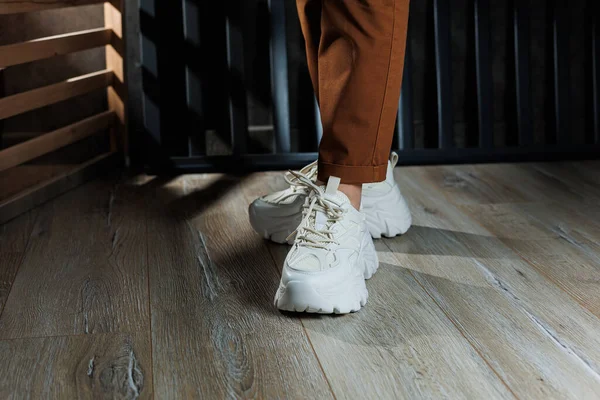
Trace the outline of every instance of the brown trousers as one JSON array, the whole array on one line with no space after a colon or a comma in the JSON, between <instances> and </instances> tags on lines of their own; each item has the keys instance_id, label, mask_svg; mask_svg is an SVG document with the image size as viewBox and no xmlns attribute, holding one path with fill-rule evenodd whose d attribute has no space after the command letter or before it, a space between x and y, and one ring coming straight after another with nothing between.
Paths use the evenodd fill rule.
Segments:
<instances>
[{"instance_id":1,"label":"brown trousers","mask_svg":"<svg viewBox=\"0 0 600 400\"><path fill-rule=\"evenodd\" d=\"M297 6L305 39L309 72L320 107L323 126L323 135L319 151L319 180L326 182L329 176L341 177L342 183L355 184L381 181L385 179L387 166L396 118L402 78L409 11L409 0L297 0Z\"/></svg>"}]
</instances>

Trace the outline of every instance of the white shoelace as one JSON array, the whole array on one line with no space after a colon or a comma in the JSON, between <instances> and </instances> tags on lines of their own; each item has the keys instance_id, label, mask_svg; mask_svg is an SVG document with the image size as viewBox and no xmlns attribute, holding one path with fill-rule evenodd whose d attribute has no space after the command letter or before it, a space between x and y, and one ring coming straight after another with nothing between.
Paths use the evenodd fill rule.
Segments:
<instances>
[{"instance_id":1,"label":"white shoelace","mask_svg":"<svg viewBox=\"0 0 600 400\"><path fill-rule=\"evenodd\" d=\"M298 172L294 171L289 171L285 173L284 178L290 187L291 191L277 200L283 201L290 197L298 195L306 195L310 193L310 191L305 184L301 183L296 175L300 175L312 182L316 180L317 168L317 161L314 162L304 167Z\"/></svg>"},{"instance_id":2,"label":"white shoelace","mask_svg":"<svg viewBox=\"0 0 600 400\"><path fill-rule=\"evenodd\" d=\"M300 246L304 246L316 248L327 249L327 246L332 243L339 244L333 237L334 232L330 228L332 223L339 221L345 212L345 210L331 201L325 198L319 187L313 181L310 177L300 172L288 171L294 178L294 184L303 188L310 194L303 206L303 218L297 229L288 236L288 240L296 234L296 243ZM324 229L316 229L317 212L323 213L327 218L327 222Z\"/></svg>"}]
</instances>

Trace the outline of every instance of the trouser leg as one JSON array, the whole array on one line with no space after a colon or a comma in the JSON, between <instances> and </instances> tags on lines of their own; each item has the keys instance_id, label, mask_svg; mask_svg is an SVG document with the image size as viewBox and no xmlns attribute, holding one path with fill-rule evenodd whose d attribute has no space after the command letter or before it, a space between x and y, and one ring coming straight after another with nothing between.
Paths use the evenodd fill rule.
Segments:
<instances>
[{"instance_id":1,"label":"trouser leg","mask_svg":"<svg viewBox=\"0 0 600 400\"><path fill-rule=\"evenodd\" d=\"M300 18L307 45L307 55L311 77L320 104L323 127L323 136L319 150L319 180L326 181L330 175L340 177L343 183L353 184L382 181L385 177L396 117L402 77L408 20L409 0L297 0ZM319 35L318 46L315 38Z\"/></svg>"}]
</instances>

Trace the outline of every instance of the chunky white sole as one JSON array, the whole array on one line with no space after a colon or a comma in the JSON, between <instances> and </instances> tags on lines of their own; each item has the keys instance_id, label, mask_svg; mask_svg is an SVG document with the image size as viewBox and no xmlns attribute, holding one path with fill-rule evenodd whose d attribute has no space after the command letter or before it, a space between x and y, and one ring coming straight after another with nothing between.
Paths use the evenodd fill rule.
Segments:
<instances>
[{"instance_id":1,"label":"chunky white sole","mask_svg":"<svg viewBox=\"0 0 600 400\"><path fill-rule=\"evenodd\" d=\"M317 286L309 279L302 279L292 280L284 284L283 279L275 296L274 303L277 308L284 311L329 314L344 314L358 311L367 303L368 293L364 279L370 279L378 269L379 264L377 254L371 238L365 235L357 263L347 275L342 278L332 276L320 278Z\"/></svg>"},{"instance_id":2,"label":"chunky white sole","mask_svg":"<svg viewBox=\"0 0 600 400\"><path fill-rule=\"evenodd\" d=\"M412 219L410 210L407 203L402 195L398 186L394 185L392 189L386 194L382 196L363 197L362 201L361 212L365 215L368 228L373 239L378 239L383 236L388 237L393 237L406 233L412 224Z\"/></svg>"}]
</instances>

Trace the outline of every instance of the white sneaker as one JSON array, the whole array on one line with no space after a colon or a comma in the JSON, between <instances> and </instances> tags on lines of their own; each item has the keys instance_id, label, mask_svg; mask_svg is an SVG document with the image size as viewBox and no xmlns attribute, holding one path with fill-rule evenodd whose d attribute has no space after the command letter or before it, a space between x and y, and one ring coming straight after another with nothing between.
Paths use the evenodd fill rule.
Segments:
<instances>
[{"instance_id":1,"label":"white sneaker","mask_svg":"<svg viewBox=\"0 0 600 400\"><path fill-rule=\"evenodd\" d=\"M299 184L298 179L290 172L285 174L285 179L290 188L256 199L250 206L249 211L250 222L255 231L265 238L278 243L292 243L293 239L287 239L300 223L302 216L302 206L310 192L305 185ZM389 162L385 181L363 185L361 211L365 214L368 228L373 238L390 237L405 233L410 227L412 222L409 208L394 179L393 170L398 160L398 154L392 153ZM299 172L313 182L317 180L317 162L312 163L304 168Z\"/></svg>"},{"instance_id":2,"label":"white sneaker","mask_svg":"<svg viewBox=\"0 0 600 400\"><path fill-rule=\"evenodd\" d=\"M275 296L274 305L281 310L329 314L333 313L340 314L358 311L366 303L368 296L365 280L370 278L378 269L378 257L366 224L365 216L354 208L345 194L337 190L339 183L339 178L330 178L327 187L317 185L308 177L299 173L293 173L297 180L298 185L304 186L309 193L302 207L302 220L296 231L296 237L293 245L284 262L280 286Z\"/></svg>"}]
</instances>

